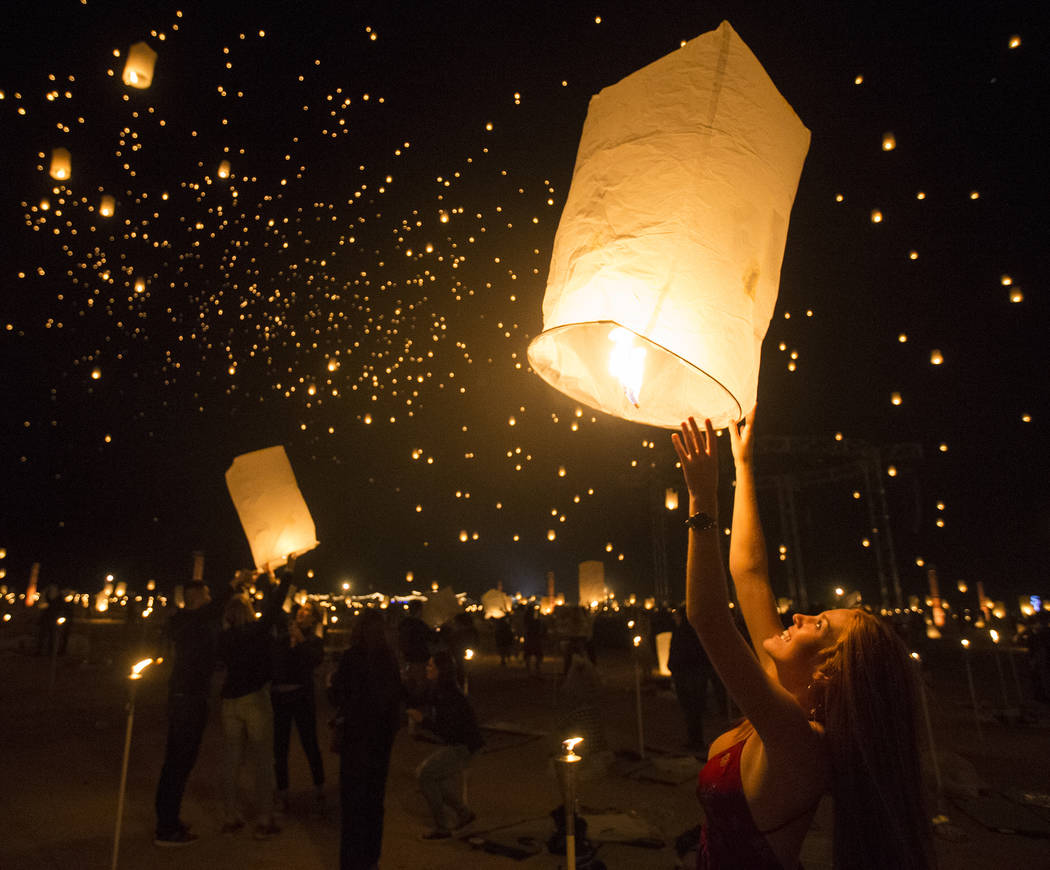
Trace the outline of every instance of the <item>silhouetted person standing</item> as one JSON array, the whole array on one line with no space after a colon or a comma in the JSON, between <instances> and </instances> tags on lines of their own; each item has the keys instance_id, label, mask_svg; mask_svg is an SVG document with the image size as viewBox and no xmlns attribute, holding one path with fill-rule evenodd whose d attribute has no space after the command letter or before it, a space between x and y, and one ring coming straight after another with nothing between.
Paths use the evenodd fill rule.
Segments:
<instances>
[{"instance_id":1,"label":"silhouetted person standing","mask_svg":"<svg viewBox=\"0 0 1050 870\"><path fill-rule=\"evenodd\" d=\"M304 752L308 760L315 789L315 801L318 809L323 808L325 775L317 735L314 671L324 658L324 642L317 632L320 616L317 603L305 601L290 620L279 621L274 653L271 693L274 721L274 755L278 811L287 811L289 780L288 761L292 723L296 725Z\"/></svg>"},{"instance_id":2,"label":"silhouetted person standing","mask_svg":"<svg viewBox=\"0 0 1050 870\"><path fill-rule=\"evenodd\" d=\"M343 654L329 689L330 700L342 721L340 781L341 815L340 870L370 870L378 866L382 841L385 791L391 751L401 715L402 688L396 655L387 642L383 617L380 611L365 609L353 617L348 648Z\"/></svg>"},{"instance_id":3,"label":"silhouetted person standing","mask_svg":"<svg viewBox=\"0 0 1050 870\"><path fill-rule=\"evenodd\" d=\"M156 792L155 805L157 817L154 844L165 847L184 846L198 839L180 819L181 804L187 781L196 761L208 715L208 698L216 660L222 613L231 590L217 600L213 601L208 584L196 580L184 584L185 607L174 612L169 619L168 633L174 648L174 661L169 682L168 714L169 722L164 760Z\"/></svg>"},{"instance_id":4,"label":"silhouetted person standing","mask_svg":"<svg viewBox=\"0 0 1050 870\"><path fill-rule=\"evenodd\" d=\"M684 617L684 607L680 607L673 612L674 625L668 658L668 668L672 674L677 698L685 721L688 738L688 750L698 756L706 757L708 743L704 738L702 717L705 711L708 686L711 675L711 666L707 655L694 629Z\"/></svg>"}]
</instances>

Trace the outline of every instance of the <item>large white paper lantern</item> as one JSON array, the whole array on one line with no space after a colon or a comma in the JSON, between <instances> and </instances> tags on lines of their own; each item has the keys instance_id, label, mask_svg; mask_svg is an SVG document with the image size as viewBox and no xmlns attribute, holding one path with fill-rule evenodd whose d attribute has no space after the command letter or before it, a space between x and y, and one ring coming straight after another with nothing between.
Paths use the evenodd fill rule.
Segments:
<instances>
[{"instance_id":1,"label":"large white paper lantern","mask_svg":"<svg viewBox=\"0 0 1050 870\"><path fill-rule=\"evenodd\" d=\"M155 65L158 55L147 43L140 41L130 46L122 75L122 80L125 85L139 89L145 89L150 87L153 78Z\"/></svg>"},{"instance_id":2,"label":"large white paper lantern","mask_svg":"<svg viewBox=\"0 0 1050 870\"><path fill-rule=\"evenodd\" d=\"M249 543L256 568L261 569L268 563L274 568L284 565L289 554L300 555L318 546L314 523L298 486L284 447L279 445L237 456L225 474L227 486Z\"/></svg>"},{"instance_id":3,"label":"large white paper lantern","mask_svg":"<svg viewBox=\"0 0 1050 870\"><path fill-rule=\"evenodd\" d=\"M556 236L543 309L543 331L528 347L529 362L540 376L570 397L610 414L646 424L674 427L689 414L710 418L719 429L740 418L755 404L761 344L775 305L791 208L811 136L752 53L726 21L717 28L593 96L585 121L572 182Z\"/></svg>"}]
</instances>

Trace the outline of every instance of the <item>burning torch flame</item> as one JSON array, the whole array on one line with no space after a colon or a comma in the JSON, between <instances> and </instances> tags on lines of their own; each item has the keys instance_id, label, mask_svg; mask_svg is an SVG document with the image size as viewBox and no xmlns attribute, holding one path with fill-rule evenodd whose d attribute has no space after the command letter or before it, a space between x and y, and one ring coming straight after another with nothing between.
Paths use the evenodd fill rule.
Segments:
<instances>
[{"instance_id":1,"label":"burning torch flame","mask_svg":"<svg viewBox=\"0 0 1050 870\"><path fill-rule=\"evenodd\" d=\"M574 737L561 741L565 752L565 758L572 760L578 760L579 758L574 751L576 745L584 740L582 737Z\"/></svg>"},{"instance_id":2,"label":"burning torch flame","mask_svg":"<svg viewBox=\"0 0 1050 870\"><path fill-rule=\"evenodd\" d=\"M144 670L155 661L153 658L147 658L138 662L132 666L130 677L132 679L140 679Z\"/></svg>"},{"instance_id":3,"label":"burning torch flame","mask_svg":"<svg viewBox=\"0 0 1050 870\"><path fill-rule=\"evenodd\" d=\"M644 374L644 367L646 352L645 347L634 345L634 334L625 328L617 326L610 331L609 338L614 345L609 357L609 372L620 381L627 400L637 408Z\"/></svg>"}]
</instances>

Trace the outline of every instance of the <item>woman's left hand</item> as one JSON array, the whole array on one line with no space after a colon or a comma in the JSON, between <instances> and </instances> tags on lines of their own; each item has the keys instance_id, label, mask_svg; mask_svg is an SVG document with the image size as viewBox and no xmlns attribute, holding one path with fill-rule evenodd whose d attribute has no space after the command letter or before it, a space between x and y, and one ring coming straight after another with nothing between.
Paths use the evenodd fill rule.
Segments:
<instances>
[{"instance_id":1,"label":"woman's left hand","mask_svg":"<svg viewBox=\"0 0 1050 870\"><path fill-rule=\"evenodd\" d=\"M681 423L681 433L672 433L672 441L679 458L686 484L695 508L714 517L717 513L718 463L716 433L709 418L705 420L705 431L701 432L694 418L690 417L687 422Z\"/></svg>"}]
</instances>

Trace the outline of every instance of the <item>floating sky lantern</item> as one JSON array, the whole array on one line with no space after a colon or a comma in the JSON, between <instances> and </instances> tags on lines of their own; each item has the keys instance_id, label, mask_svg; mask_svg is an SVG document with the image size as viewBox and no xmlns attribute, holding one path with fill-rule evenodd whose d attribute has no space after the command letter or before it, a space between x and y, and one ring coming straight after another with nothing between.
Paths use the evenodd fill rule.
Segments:
<instances>
[{"instance_id":1,"label":"floating sky lantern","mask_svg":"<svg viewBox=\"0 0 1050 870\"><path fill-rule=\"evenodd\" d=\"M775 305L790 212L810 135L736 32L726 23L592 97L583 131L572 182L555 241L543 310L545 330L529 345L529 362L543 379L571 397L613 415L648 424L673 428L689 414L708 415L719 429L738 419L755 403L761 344Z\"/></svg>"},{"instance_id":2,"label":"floating sky lantern","mask_svg":"<svg viewBox=\"0 0 1050 870\"><path fill-rule=\"evenodd\" d=\"M887 132L883 134L882 143L882 150L889 151L896 149L896 142L894 134L891 132Z\"/></svg>"},{"instance_id":3,"label":"floating sky lantern","mask_svg":"<svg viewBox=\"0 0 1050 870\"><path fill-rule=\"evenodd\" d=\"M115 200L113 196L108 194L101 197L99 208L99 214L103 217L112 217L115 209Z\"/></svg>"},{"instance_id":4,"label":"floating sky lantern","mask_svg":"<svg viewBox=\"0 0 1050 870\"><path fill-rule=\"evenodd\" d=\"M141 41L132 45L129 49L122 76L122 80L125 85L139 89L149 88L152 82L156 60L159 55L146 43Z\"/></svg>"},{"instance_id":5,"label":"floating sky lantern","mask_svg":"<svg viewBox=\"0 0 1050 870\"><path fill-rule=\"evenodd\" d=\"M579 596L578 600L582 604L593 601L600 601L606 599L606 590L604 568L604 563L598 560L590 560L579 563L578 568Z\"/></svg>"},{"instance_id":6,"label":"floating sky lantern","mask_svg":"<svg viewBox=\"0 0 1050 870\"><path fill-rule=\"evenodd\" d=\"M63 147L59 147L52 150L51 160L49 172L51 178L60 181L68 180L71 176L71 155L68 149Z\"/></svg>"},{"instance_id":7,"label":"floating sky lantern","mask_svg":"<svg viewBox=\"0 0 1050 870\"><path fill-rule=\"evenodd\" d=\"M669 511L676 511L679 506L679 498L677 490L673 488L667 488L665 491L665 509Z\"/></svg>"},{"instance_id":8,"label":"floating sky lantern","mask_svg":"<svg viewBox=\"0 0 1050 870\"><path fill-rule=\"evenodd\" d=\"M222 160L219 165L217 172L218 177L222 179L226 179L230 177L231 167L229 160Z\"/></svg>"},{"instance_id":9,"label":"floating sky lantern","mask_svg":"<svg viewBox=\"0 0 1050 870\"><path fill-rule=\"evenodd\" d=\"M299 489L284 447L280 445L237 456L225 474L227 486L249 543L256 568L261 569L268 564L274 568L284 565L290 554L299 555L312 549L318 545L313 519Z\"/></svg>"}]
</instances>

